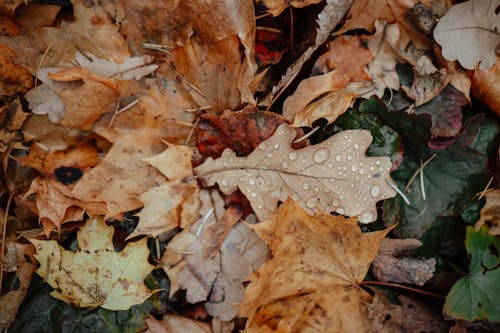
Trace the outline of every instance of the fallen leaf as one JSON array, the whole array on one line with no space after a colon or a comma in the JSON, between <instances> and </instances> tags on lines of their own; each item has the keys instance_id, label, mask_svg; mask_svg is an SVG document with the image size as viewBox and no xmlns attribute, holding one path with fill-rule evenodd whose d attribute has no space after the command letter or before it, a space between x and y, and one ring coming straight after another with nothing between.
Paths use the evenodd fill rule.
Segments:
<instances>
[{"instance_id":1,"label":"fallen leaf","mask_svg":"<svg viewBox=\"0 0 500 333\"><path fill-rule=\"evenodd\" d=\"M103 78L90 72L87 68L83 67L75 67L61 70L55 73L48 72L47 76L51 79L58 82L64 82L83 81L87 81L91 80L105 85L112 89L115 93L119 93L118 88L116 84L113 80Z\"/></svg>"},{"instance_id":2,"label":"fallen leaf","mask_svg":"<svg viewBox=\"0 0 500 333\"><path fill-rule=\"evenodd\" d=\"M296 8L303 8L321 2L321 0L290 0L292 1L284 0L260 0L256 2L264 6L268 9L266 11L273 16L278 16L286 9L290 6Z\"/></svg>"},{"instance_id":3,"label":"fallen leaf","mask_svg":"<svg viewBox=\"0 0 500 333\"><path fill-rule=\"evenodd\" d=\"M471 90L473 95L477 98L484 102L490 109L500 115L500 56L497 56L497 59L495 65L487 70L476 69L472 77Z\"/></svg>"},{"instance_id":4,"label":"fallen leaf","mask_svg":"<svg viewBox=\"0 0 500 333\"><path fill-rule=\"evenodd\" d=\"M394 300L389 298L387 292L379 289L374 289L375 295L372 303L368 305L369 316L372 323L371 332L376 333L422 332L432 332L447 333L450 325L444 321L439 315L429 310L428 306L414 297L399 295L396 299L400 302L395 304Z\"/></svg>"},{"instance_id":5,"label":"fallen leaf","mask_svg":"<svg viewBox=\"0 0 500 333\"><path fill-rule=\"evenodd\" d=\"M416 249L422 245L422 242L416 239L407 238L405 239L385 239L380 246L379 251L373 262L371 269L372 274L380 281L388 282L392 282L404 284L411 284L420 286L424 285L427 281L433 277L436 267L436 259L432 258L416 258L411 255Z\"/></svg>"},{"instance_id":6,"label":"fallen leaf","mask_svg":"<svg viewBox=\"0 0 500 333\"><path fill-rule=\"evenodd\" d=\"M45 241L30 239L37 251L35 257L40 263L37 273L45 279L55 290L51 292L51 296L74 306L91 308L100 307L110 310L127 310L133 305L142 303L153 294L144 284L143 280L154 267L148 263L149 250L147 246L147 237L129 244L120 252L115 252L112 241L113 233L113 228L107 226L102 218L92 217L86 223L77 234L79 249L75 252L65 250L55 240Z\"/></svg>"},{"instance_id":7,"label":"fallen leaf","mask_svg":"<svg viewBox=\"0 0 500 333\"><path fill-rule=\"evenodd\" d=\"M497 32L500 28L497 9L500 4L500 0L473 0L463 3L457 4L450 8L448 12L439 21L434 30L434 39L441 45L444 58L450 61L458 60L463 67L470 70L474 70L477 66L482 70L487 70L496 63L496 50L500 44L500 36Z\"/></svg>"},{"instance_id":8,"label":"fallen leaf","mask_svg":"<svg viewBox=\"0 0 500 333\"><path fill-rule=\"evenodd\" d=\"M500 322L500 310L496 301L500 296L500 287L498 283L500 280L500 259L499 255L500 249L500 239L494 236L488 234L487 228L483 227L475 232L473 226L468 226L466 232L465 246L470 259L469 268L469 274L456 282L448 293L443 309L443 313L446 319L464 320L470 322L478 322L482 320L486 320L492 323L496 323Z\"/></svg>"},{"instance_id":9,"label":"fallen leaf","mask_svg":"<svg viewBox=\"0 0 500 333\"><path fill-rule=\"evenodd\" d=\"M185 146L169 144L167 149L160 154L143 160L156 168L170 180L158 186L147 190L139 195L139 199L145 205L137 215L140 219L136 229L126 238L130 239L139 235L148 235L154 237L160 234L171 230L177 227L188 228L199 216L199 189L195 180L185 181L181 178L192 176L191 160L193 152L192 148Z\"/></svg>"},{"instance_id":10,"label":"fallen leaf","mask_svg":"<svg viewBox=\"0 0 500 333\"><path fill-rule=\"evenodd\" d=\"M146 321L148 328L144 333L212 333L212 330L210 324L181 316L173 314L168 314L163 317L164 318L160 321L150 316Z\"/></svg>"},{"instance_id":11,"label":"fallen leaf","mask_svg":"<svg viewBox=\"0 0 500 333\"><path fill-rule=\"evenodd\" d=\"M351 216L359 215L359 220L365 224L376 220L377 216L375 204L380 200L392 197L396 194L386 182L392 165L388 157L365 157L364 154L371 142L372 138L369 132L364 130L346 131L333 136L319 144L296 150L290 147L296 133L292 127L282 124L270 138L263 142L249 155L243 158L237 157L233 151L226 149L217 161L210 158L194 170L208 187L218 183L220 190L228 195L239 188L249 200L253 209L260 220L266 219L277 210L278 202L291 197L309 212L319 209L328 212L334 211Z\"/></svg>"},{"instance_id":12,"label":"fallen leaf","mask_svg":"<svg viewBox=\"0 0 500 333\"><path fill-rule=\"evenodd\" d=\"M486 203L481 210L480 214L480 219L476 222L475 227L476 231L480 229L484 225L488 226L488 231L490 235L496 236L500 236L500 189L495 189L491 191L485 193Z\"/></svg>"},{"instance_id":13,"label":"fallen leaf","mask_svg":"<svg viewBox=\"0 0 500 333\"><path fill-rule=\"evenodd\" d=\"M20 98L16 98L9 103L0 107L0 152L5 152L11 147L14 142L18 141L22 141L23 137L22 128L29 119L29 114L23 111L22 104Z\"/></svg>"},{"instance_id":14,"label":"fallen leaf","mask_svg":"<svg viewBox=\"0 0 500 333\"><path fill-rule=\"evenodd\" d=\"M191 303L206 301L205 306L209 314L224 321L228 321L234 318L238 312L235 304L243 300L244 292L243 284L247 278L264 260L267 255L267 247L249 227L242 223L238 223L229 229L227 222L236 219L238 215L224 210L224 203L216 192L202 191L200 197L202 204L200 211L202 217L188 229L175 236L169 243L161 261L171 283L171 295L180 288L186 289L186 300ZM215 238L210 238L217 230L224 231ZM207 258L208 253L211 257Z\"/></svg>"},{"instance_id":15,"label":"fallen leaf","mask_svg":"<svg viewBox=\"0 0 500 333\"><path fill-rule=\"evenodd\" d=\"M366 303L371 301L371 296L359 286L364 278L381 242L389 230L366 233L360 231L356 220L323 213L310 217L298 204L289 198L271 218L252 227L269 246L273 256L253 274L245 292L245 299L240 305L240 315L248 318L246 326L247 331L262 332L265 328L287 332L311 331L368 332L370 327L367 314Z\"/></svg>"},{"instance_id":16,"label":"fallen leaf","mask_svg":"<svg viewBox=\"0 0 500 333\"><path fill-rule=\"evenodd\" d=\"M56 18L62 7L56 4L55 5L49 4L39 3L35 3L27 4L27 0L24 4L17 8L15 14L14 18L17 24L22 27L26 29L31 29L35 28L48 27L52 26Z\"/></svg>"},{"instance_id":17,"label":"fallen leaf","mask_svg":"<svg viewBox=\"0 0 500 333\"><path fill-rule=\"evenodd\" d=\"M0 96L9 96L14 95L17 93L24 93L30 89L33 85L34 81L33 77L29 71L23 66L16 64L15 60L16 58L16 52L10 49L6 46L0 43L0 62L2 65L0 68Z\"/></svg>"}]
</instances>

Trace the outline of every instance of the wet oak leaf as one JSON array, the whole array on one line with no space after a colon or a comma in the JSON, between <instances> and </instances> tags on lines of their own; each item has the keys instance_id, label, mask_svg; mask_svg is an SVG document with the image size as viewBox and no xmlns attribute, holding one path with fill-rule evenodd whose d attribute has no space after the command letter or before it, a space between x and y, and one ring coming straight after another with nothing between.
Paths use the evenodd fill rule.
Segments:
<instances>
[{"instance_id":1,"label":"wet oak leaf","mask_svg":"<svg viewBox=\"0 0 500 333\"><path fill-rule=\"evenodd\" d=\"M368 233L362 233L355 218L348 219L324 213L311 216L292 200L288 199L271 218L252 227L269 246L273 256L253 274L245 292L245 299L240 305L239 315L248 317L246 327L249 332L261 332L266 328L273 330L279 329L284 332L308 331L313 332L369 332L370 325L366 304L371 301L371 296L359 286L364 278L381 242L390 229Z\"/></svg>"},{"instance_id":2,"label":"wet oak leaf","mask_svg":"<svg viewBox=\"0 0 500 333\"><path fill-rule=\"evenodd\" d=\"M37 252L34 257L41 263L36 272L45 279L47 283L55 289L50 296L79 307L91 308L100 307L110 310L127 310L133 305L142 303L153 294L143 283L145 277L155 267L148 263L149 250L147 246L147 238L129 244L120 252L115 252L112 240L113 234L113 228L106 225L103 219L99 217L93 217L86 222L77 235L79 249L75 252L65 250L55 240L43 241L34 239L30 240L35 246Z\"/></svg>"},{"instance_id":3,"label":"wet oak leaf","mask_svg":"<svg viewBox=\"0 0 500 333\"><path fill-rule=\"evenodd\" d=\"M499 0L473 0L454 5L439 21L434 30L434 39L441 45L444 58L450 61L457 60L466 69L473 70L477 67L482 70L486 70L495 64L497 56L496 53L500 44L500 19L498 9L500 2Z\"/></svg>"},{"instance_id":4,"label":"wet oak leaf","mask_svg":"<svg viewBox=\"0 0 500 333\"><path fill-rule=\"evenodd\" d=\"M396 194L387 182L392 164L389 157L366 157L365 153L372 140L370 131L356 130L345 131L333 136L319 144L296 150L290 147L296 133L295 129L283 123L270 138L263 142L249 155L243 158L237 157L233 151L226 149L217 161L210 158L194 170L207 186L213 186L216 182L223 193L230 194L238 188L245 194L258 218L263 221L276 211L279 202L291 197L310 213L318 209L327 212L333 211L350 216L359 216L360 222L367 223L375 221L377 217L376 203L381 200L392 197Z\"/></svg>"}]
</instances>

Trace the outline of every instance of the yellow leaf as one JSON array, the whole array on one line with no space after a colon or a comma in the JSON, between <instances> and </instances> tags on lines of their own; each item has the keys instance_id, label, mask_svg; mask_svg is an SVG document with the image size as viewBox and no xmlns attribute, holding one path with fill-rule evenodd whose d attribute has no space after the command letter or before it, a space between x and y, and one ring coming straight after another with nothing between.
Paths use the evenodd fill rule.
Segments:
<instances>
[{"instance_id":1,"label":"yellow leaf","mask_svg":"<svg viewBox=\"0 0 500 333\"><path fill-rule=\"evenodd\" d=\"M133 305L142 303L153 294L143 283L144 279L154 267L148 263L149 252L146 238L128 245L120 252L115 252L112 241L113 235L113 228L107 226L102 217L93 217L82 227L77 236L79 248L76 252L65 250L55 240L43 241L34 239L30 240L35 246L37 252L34 257L39 261L40 265L36 272L45 279L48 284L55 289L50 295L67 303L80 307L90 308L101 307L113 311L129 309Z\"/></svg>"},{"instance_id":2,"label":"yellow leaf","mask_svg":"<svg viewBox=\"0 0 500 333\"><path fill-rule=\"evenodd\" d=\"M496 236L500 236L500 189L496 189L485 194L486 200L486 204L482 208L480 212L480 218L475 225L475 229L478 230L485 224L487 224L489 228L489 234Z\"/></svg>"},{"instance_id":3,"label":"yellow leaf","mask_svg":"<svg viewBox=\"0 0 500 333\"><path fill-rule=\"evenodd\" d=\"M390 229L365 234L361 232L355 218L349 219L324 213L310 216L289 198L271 218L253 227L255 231L269 245L273 256L254 273L246 290L245 299L240 306L239 315L248 317L246 329L250 332L263 332L270 329L282 332L368 332L370 327L366 305L371 299L370 295L359 286L363 280L376 254L380 244Z\"/></svg>"}]
</instances>

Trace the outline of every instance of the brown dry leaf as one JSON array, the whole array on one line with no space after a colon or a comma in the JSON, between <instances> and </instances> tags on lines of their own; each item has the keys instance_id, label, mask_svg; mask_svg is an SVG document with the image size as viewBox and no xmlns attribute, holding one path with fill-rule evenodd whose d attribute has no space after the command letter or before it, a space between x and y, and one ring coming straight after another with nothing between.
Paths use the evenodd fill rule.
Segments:
<instances>
[{"instance_id":1,"label":"brown dry leaf","mask_svg":"<svg viewBox=\"0 0 500 333\"><path fill-rule=\"evenodd\" d=\"M291 6L295 8L303 8L321 2L321 0L258 0L257 3L261 4L267 8L266 12L270 13L273 17L279 16L283 11Z\"/></svg>"},{"instance_id":2,"label":"brown dry leaf","mask_svg":"<svg viewBox=\"0 0 500 333\"><path fill-rule=\"evenodd\" d=\"M14 16L16 8L21 5L26 3L29 1L21 0L4 0L0 2L0 13L3 14L7 15L11 17Z\"/></svg>"},{"instance_id":3,"label":"brown dry leaf","mask_svg":"<svg viewBox=\"0 0 500 333\"><path fill-rule=\"evenodd\" d=\"M181 316L173 314L166 314L161 321L159 321L153 317L146 318L146 322L149 328L144 333L212 333L212 330L210 324Z\"/></svg>"},{"instance_id":4,"label":"brown dry leaf","mask_svg":"<svg viewBox=\"0 0 500 333\"><path fill-rule=\"evenodd\" d=\"M436 258L416 258L412 257L412 253L423 244L420 240L408 238L409 239L385 239L382 243L371 268L371 272L379 281L418 285L421 286L434 276L436 262Z\"/></svg>"},{"instance_id":5,"label":"brown dry leaf","mask_svg":"<svg viewBox=\"0 0 500 333\"><path fill-rule=\"evenodd\" d=\"M234 318L238 312L235 304L243 300L244 292L243 282L247 281L248 276L265 260L268 252L265 244L249 227L242 223L238 223L228 230L225 228L240 215L238 210L228 212L224 210L224 202L217 192L202 191L200 197L202 204L200 211L202 217L188 229L175 236L169 243L162 259L162 265L171 282L171 295L176 292L179 288L186 289L186 300L191 303L206 301L205 306L209 314L223 321L228 321ZM216 232L219 236L215 238L210 238L215 230L224 232ZM206 254L212 254L211 258L207 259ZM219 250L213 255L215 248Z\"/></svg>"},{"instance_id":6,"label":"brown dry leaf","mask_svg":"<svg viewBox=\"0 0 500 333\"><path fill-rule=\"evenodd\" d=\"M350 216L359 215L359 220L365 224L377 219L376 202L395 196L395 192L387 183L392 164L388 157L366 157L364 153L372 141L371 132L363 130L344 131L331 137L319 144L297 150L290 148L296 134L295 129L283 123L270 138L262 143L247 157L237 157L232 150L226 149L217 161L210 158L194 170L208 187L218 183L220 190L227 195L239 189L245 194L259 219L264 220L276 211L279 202L291 197L310 213L317 209L327 212L333 211Z\"/></svg>"},{"instance_id":7,"label":"brown dry leaf","mask_svg":"<svg viewBox=\"0 0 500 333\"><path fill-rule=\"evenodd\" d=\"M107 79L103 78L90 72L87 68L83 67L77 67L73 68L63 69L55 73L50 72L46 73L49 78L57 82L66 82L83 81L87 81L91 80L105 85L112 89L115 93L119 93L118 88L114 80Z\"/></svg>"},{"instance_id":8,"label":"brown dry leaf","mask_svg":"<svg viewBox=\"0 0 500 333\"><path fill-rule=\"evenodd\" d=\"M363 29L373 33L376 29L375 21L384 21L388 24L398 23L402 29L410 38L415 45L417 49L430 49L431 43L430 38L418 30L407 18L407 12L417 4L418 0L356 0L348 12L346 21L342 28L335 33L339 35L351 30ZM432 4L433 0L419 1L429 8Z\"/></svg>"},{"instance_id":9,"label":"brown dry leaf","mask_svg":"<svg viewBox=\"0 0 500 333\"><path fill-rule=\"evenodd\" d=\"M282 76L279 82L273 87L271 92L259 103L259 105L270 106L275 100L291 83L299 73L304 64L313 54L328 38L337 25L345 15L351 6L353 0L340 1L331 0L327 0L323 10L318 14L316 22L319 26L316 30L316 36L313 44L301 54L301 55L287 70Z\"/></svg>"},{"instance_id":10,"label":"brown dry leaf","mask_svg":"<svg viewBox=\"0 0 500 333\"><path fill-rule=\"evenodd\" d=\"M478 67L482 70L486 70L495 64L497 56L496 52L500 45L500 35L497 30L500 30L500 21L498 17L498 6L500 6L500 0L473 0L454 5L439 21L434 30L434 39L441 45L444 58L450 61L457 60L466 69L473 70Z\"/></svg>"},{"instance_id":11,"label":"brown dry leaf","mask_svg":"<svg viewBox=\"0 0 500 333\"><path fill-rule=\"evenodd\" d=\"M457 61L448 61L444 59L442 55L441 48L436 44L434 47L434 52L436 60L440 67L442 69L446 70L449 79L449 83L458 90L466 97L469 102L471 101L470 97L471 81L472 73L463 69L458 63Z\"/></svg>"},{"instance_id":12,"label":"brown dry leaf","mask_svg":"<svg viewBox=\"0 0 500 333\"><path fill-rule=\"evenodd\" d=\"M14 322L19 308L24 300L30 284L33 273L35 272L36 266L30 263L25 263L20 264L16 271L16 276L19 285L18 289L10 291L0 296L0 329L5 330Z\"/></svg>"},{"instance_id":13,"label":"brown dry leaf","mask_svg":"<svg viewBox=\"0 0 500 333\"><path fill-rule=\"evenodd\" d=\"M496 189L491 191L490 191L485 194L486 200L486 204L482 208L480 212L480 218L475 225L475 229L478 230L485 224L489 227L489 234L496 236L500 235L500 189Z\"/></svg>"},{"instance_id":14,"label":"brown dry leaf","mask_svg":"<svg viewBox=\"0 0 500 333\"><path fill-rule=\"evenodd\" d=\"M118 62L122 62L130 56L125 39L119 32L117 27L98 2L90 2L82 0L72 0L74 20L64 23L60 28L48 27L30 29L15 37L4 36L0 37L0 43L4 43L16 53L24 56L16 58L17 63L26 67L32 74L36 74L43 54L48 50L43 63L43 67L62 67L69 66L75 62L75 55L77 50L84 50L97 56Z\"/></svg>"},{"instance_id":15,"label":"brown dry leaf","mask_svg":"<svg viewBox=\"0 0 500 333\"><path fill-rule=\"evenodd\" d=\"M400 305L394 303L388 299L387 292L378 289L374 289L375 295L373 303L368 306L370 319L372 323L370 332L377 333L423 332L447 333L450 325L443 320L442 317L429 310L429 306L412 297L399 295L399 299Z\"/></svg>"},{"instance_id":16,"label":"brown dry leaf","mask_svg":"<svg viewBox=\"0 0 500 333\"><path fill-rule=\"evenodd\" d=\"M34 80L30 72L23 66L16 64L16 60L18 59L17 54L6 46L0 43L0 64L3 64L0 67L0 97L7 96L11 96L17 93L23 93L29 90L33 86Z\"/></svg>"},{"instance_id":17,"label":"brown dry leaf","mask_svg":"<svg viewBox=\"0 0 500 333\"><path fill-rule=\"evenodd\" d=\"M42 145L34 144L30 147L29 156L17 158L21 163L34 168L46 177L55 178L65 184L71 184L77 181L83 172L95 166L99 163L99 152L96 146L87 142L83 142L79 145L54 152L48 152ZM70 177L74 174L74 178Z\"/></svg>"},{"instance_id":18,"label":"brown dry leaf","mask_svg":"<svg viewBox=\"0 0 500 333\"><path fill-rule=\"evenodd\" d=\"M139 222L136 228L127 238L129 239L141 235L148 235L153 237L178 227L187 228L195 221L199 218L199 211L200 207L199 198L199 189L195 180L185 181L181 178L192 176L191 160L193 153L193 149L186 146L168 144L168 148L160 154L143 160L157 169L170 180L160 185L150 189L140 194L139 199L144 205L143 209L136 215L139 217Z\"/></svg>"},{"instance_id":19,"label":"brown dry leaf","mask_svg":"<svg viewBox=\"0 0 500 333\"><path fill-rule=\"evenodd\" d=\"M53 230L60 232L62 224L66 222L80 220L85 212L89 214L106 214L106 208L102 203L89 201L80 201L73 197L71 193L71 188L53 179L38 177L31 184L30 188L25 197L36 193L36 205L39 219L43 226L47 238Z\"/></svg>"},{"instance_id":20,"label":"brown dry leaf","mask_svg":"<svg viewBox=\"0 0 500 333\"><path fill-rule=\"evenodd\" d=\"M24 112L22 106L21 100L18 97L8 104L0 107L0 152L6 152L12 145L14 141L22 141L23 137L23 133L20 131L22 127L26 122L29 117L29 113Z\"/></svg>"},{"instance_id":21,"label":"brown dry leaf","mask_svg":"<svg viewBox=\"0 0 500 333\"><path fill-rule=\"evenodd\" d=\"M84 174L82 178L76 183L70 195L83 202L102 202L106 204L107 211L104 215L108 217L115 216L123 212L133 210L144 206L139 199L139 195L152 188L156 187L165 182L165 177L152 167L142 160L159 152L162 148L160 142L150 142L150 134L145 128L144 133L137 131L131 133L135 140L127 140L123 139L115 142L105 157L99 165Z\"/></svg>"},{"instance_id":22,"label":"brown dry leaf","mask_svg":"<svg viewBox=\"0 0 500 333\"><path fill-rule=\"evenodd\" d=\"M487 105L488 107L499 115L500 115L500 56L498 56L495 65L487 70L482 70L478 69L474 71L472 78L472 82L471 89L473 95Z\"/></svg>"},{"instance_id":23,"label":"brown dry leaf","mask_svg":"<svg viewBox=\"0 0 500 333\"><path fill-rule=\"evenodd\" d=\"M40 3L32 3L28 5L23 5L18 8L15 13L15 20L18 25L26 29L31 29L41 27L50 27L53 23L61 9L61 6L57 5L46 4Z\"/></svg>"},{"instance_id":24,"label":"brown dry leaf","mask_svg":"<svg viewBox=\"0 0 500 333\"><path fill-rule=\"evenodd\" d=\"M282 332L368 332L370 327L366 305L372 297L359 286L364 278L381 242L385 237L389 230L366 233L362 233L355 218L348 219L323 213L311 217L292 200L288 199L271 218L252 227L268 244L273 256L253 274L245 292L245 299L240 305L239 315L248 317L246 327L249 332L262 332L265 328Z\"/></svg>"}]
</instances>

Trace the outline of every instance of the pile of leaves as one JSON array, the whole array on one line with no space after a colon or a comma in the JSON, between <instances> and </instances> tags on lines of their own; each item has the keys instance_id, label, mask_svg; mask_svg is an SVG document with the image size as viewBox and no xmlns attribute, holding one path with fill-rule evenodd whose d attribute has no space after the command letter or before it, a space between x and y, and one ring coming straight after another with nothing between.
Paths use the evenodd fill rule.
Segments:
<instances>
[{"instance_id":1,"label":"pile of leaves","mask_svg":"<svg viewBox=\"0 0 500 333\"><path fill-rule=\"evenodd\" d=\"M0 176L1 264L0 327L7 332L465 332L500 330L500 191L498 187L498 117L500 113L500 0L472 0L457 4L443 0L310 0L174 1L0 0Z\"/></svg>"}]
</instances>

